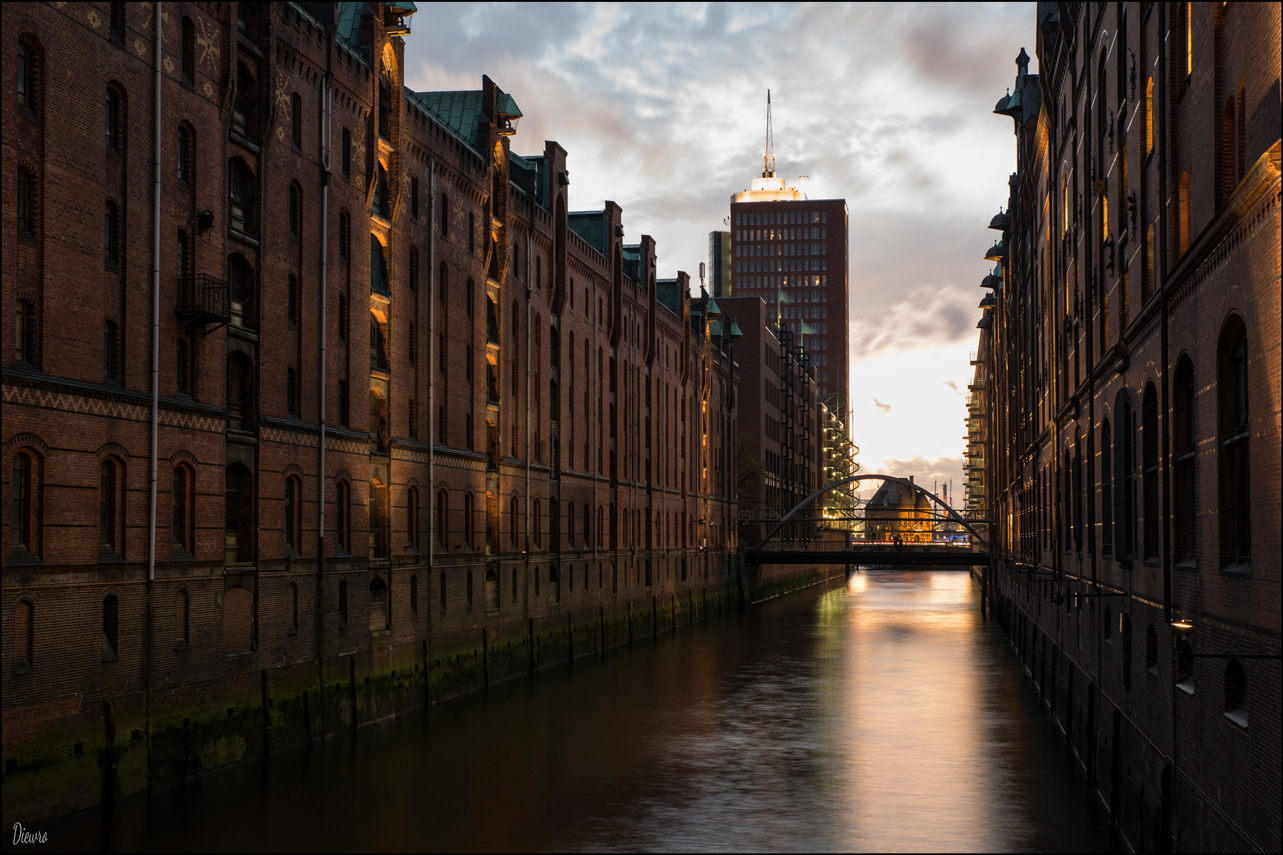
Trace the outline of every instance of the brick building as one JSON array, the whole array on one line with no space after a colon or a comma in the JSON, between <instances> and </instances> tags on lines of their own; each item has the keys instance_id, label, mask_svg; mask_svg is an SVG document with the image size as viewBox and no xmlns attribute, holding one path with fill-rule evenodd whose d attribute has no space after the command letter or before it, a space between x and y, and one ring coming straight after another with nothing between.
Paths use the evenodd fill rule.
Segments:
<instances>
[{"instance_id":1,"label":"brick building","mask_svg":"<svg viewBox=\"0 0 1283 855\"><path fill-rule=\"evenodd\" d=\"M653 239L625 242L621 208L568 212L567 152L554 141L524 157L509 148L521 112L514 98L485 77L478 91L414 93L403 86L404 45L413 3L164 4L160 22L146 3L4 5L3 500L12 513L3 540L5 815L55 813L186 775L197 754L192 732L279 745L452 690L464 666L503 674L501 654L533 663L540 650L612 643L644 608L652 626L733 592L735 375L726 332L711 307L690 298L686 274L661 281ZM236 751L203 756L207 765L240 758Z\"/></svg>"},{"instance_id":2,"label":"brick building","mask_svg":"<svg viewBox=\"0 0 1283 855\"><path fill-rule=\"evenodd\" d=\"M744 456L760 463L760 470L750 479L752 496L741 501L746 522L741 531L748 542L757 544L772 528L759 522L780 518L825 483L826 467L822 433L829 415L820 399L815 367L788 327L771 321L769 310L760 296L720 298L717 303L743 333L735 345L734 358L740 372L739 389L743 397L738 404L738 433L745 438ZM805 540L815 535L815 522L790 523L777 535L784 540Z\"/></svg>"},{"instance_id":3,"label":"brick building","mask_svg":"<svg viewBox=\"0 0 1283 855\"><path fill-rule=\"evenodd\" d=\"M1009 210L990 224L1003 235L986 257L1000 266L984 283L995 295L983 318L976 384L985 485L999 560L989 599L1122 831L1137 850L1279 851L1280 839L1280 453L1280 10L1277 4L1038 3L1037 76L1022 49L1014 88L994 110L1015 120L1018 171L1011 177Z\"/></svg>"}]
</instances>

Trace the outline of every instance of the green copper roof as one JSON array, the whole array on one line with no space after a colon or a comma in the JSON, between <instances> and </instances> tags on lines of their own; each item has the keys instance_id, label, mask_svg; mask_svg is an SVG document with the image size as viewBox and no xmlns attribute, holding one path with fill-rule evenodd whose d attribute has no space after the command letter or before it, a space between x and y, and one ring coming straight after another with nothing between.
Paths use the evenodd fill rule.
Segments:
<instances>
[{"instance_id":1,"label":"green copper roof","mask_svg":"<svg viewBox=\"0 0 1283 855\"><path fill-rule=\"evenodd\" d=\"M501 91L497 98L496 109L499 115L514 118L521 118L523 115L512 96Z\"/></svg>"},{"instance_id":2,"label":"green copper roof","mask_svg":"<svg viewBox=\"0 0 1283 855\"><path fill-rule=\"evenodd\" d=\"M340 38L354 45L359 41L360 9L365 4L358 2L338 2L338 13L337 32Z\"/></svg>"},{"instance_id":3,"label":"green copper roof","mask_svg":"<svg viewBox=\"0 0 1283 855\"><path fill-rule=\"evenodd\" d=\"M421 92L415 93L417 99L424 107L475 149L479 148L477 130L482 108L482 90L469 90L465 91Z\"/></svg>"},{"instance_id":4,"label":"green copper roof","mask_svg":"<svg viewBox=\"0 0 1283 855\"><path fill-rule=\"evenodd\" d=\"M569 212L568 217L568 226L577 235L602 255L608 257L608 231L609 223L606 212L602 211L591 211Z\"/></svg>"}]
</instances>

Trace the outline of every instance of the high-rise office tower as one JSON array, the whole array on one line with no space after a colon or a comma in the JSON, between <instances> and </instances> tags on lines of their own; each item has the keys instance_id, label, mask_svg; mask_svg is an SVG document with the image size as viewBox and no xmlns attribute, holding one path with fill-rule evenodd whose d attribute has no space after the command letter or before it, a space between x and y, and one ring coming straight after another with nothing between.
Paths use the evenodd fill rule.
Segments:
<instances>
[{"instance_id":1,"label":"high-rise office tower","mask_svg":"<svg viewBox=\"0 0 1283 855\"><path fill-rule=\"evenodd\" d=\"M753 179L749 190L731 196L730 218L732 251L730 296L758 296L766 303L767 318L790 329L817 369L816 378L822 400L846 423L849 414L848 211L845 199L812 200L800 189L775 176L768 96L767 145L762 176Z\"/></svg>"},{"instance_id":2,"label":"high-rise office tower","mask_svg":"<svg viewBox=\"0 0 1283 855\"><path fill-rule=\"evenodd\" d=\"M731 233L727 231L714 231L709 233L708 267L709 273L709 289L715 299L732 296L730 289L730 281L732 257L732 248Z\"/></svg>"}]
</instances>

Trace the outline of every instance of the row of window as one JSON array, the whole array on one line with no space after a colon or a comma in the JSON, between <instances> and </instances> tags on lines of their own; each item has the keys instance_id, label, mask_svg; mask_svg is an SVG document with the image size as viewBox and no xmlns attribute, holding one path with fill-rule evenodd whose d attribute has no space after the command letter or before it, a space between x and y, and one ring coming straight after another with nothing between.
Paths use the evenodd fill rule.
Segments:
<instances>
[{"instance_id":1,"label":"row of window","mask_svg":"<svg viewBox=\"0 0 1283 855\"><path fill-rule=\"evenodd\" d=\"M827 212L787 211L775 211L771 212L736 213L735 218L735 226L745 225L754 226L814 224L827 223Z\"/></svg>"},{"instance_id":2,"label":"row of window","mask_svg":"<svg viewBox=\"0 0 1283 855\"><path fill-rule=\"evenodd\" d=\"M742 260L734 262L734 273L791 272L810 271L814 272L827 271L827 258L812 258L808 259L779 259L774 261L768 260Z\"/></svg>"}]
</instances>

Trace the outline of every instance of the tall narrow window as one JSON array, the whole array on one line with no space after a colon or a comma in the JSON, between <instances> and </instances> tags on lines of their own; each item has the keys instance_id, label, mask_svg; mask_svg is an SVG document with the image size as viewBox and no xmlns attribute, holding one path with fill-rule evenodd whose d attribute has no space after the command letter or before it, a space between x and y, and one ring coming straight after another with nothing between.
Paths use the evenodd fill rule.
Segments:
<instances>
[{"instance_id":1,"label":"tall narrow window","mask_svg":"<svg viewBox=\"0 0 1283 855\"><path fill-rule=\"evenodd\" d=\"M18 106L34 112L37 105L37 87L38 55L36 49L23 38L19 40L18 59Z\"/></svg>"},{"instance_id":2,"label":"tall narrow window","mask_svg":"<svg viewBox=\"0 0 1283 855\"><path fill-rule=\"evenodd\" d=\"M114 460L109 458L100 465L100 516L99 520L100 536L100 552L118 553L119 543L117 529L118 494L117 481L117 466Z\"/></svg>"},{"instance_id":3,"label":"tall narrow window","mask_svg":"<svg viewBox=\"0 0 1283 855\"><path fill-rule=\"evenodd\" d=\"M1146 386L1142 406L1142 463L1144 530L1144 555L1148 560L1159 556L1159 533L1158 489L1159 472L1158 411L1157 392L1151 382Z\"/></svg>"},{"instance_id":4,"label":"tall narrow window","mask_svg":"<svg viewBox=\"0 0 1283 855\"><path fill-rule=\"evenodd\" d=\"M447 549L449 540L447 528L448 512L448 498L445 490L439 490L436 495L436 518L435 533L436 545L442 549Z\"/></svg>"},{"instance_id":5,"label":"tall narrow window","mask_svg":"<svg viewBox=\"0 0 1283 855\"><path fill-rule=\"evenodd\" d=\"M340 341L346 341L348 324L347 300L345 295L340 294L338 300L338 337Z\"/></svg>"},{"instance_id":6,"label":"tall narrow window","mask_svg":"<svg viewBox=\"0 0 1283 855\"><path fill-rule=\"evenodd\" d=\"M1113 504L1112 437L1109 420L1105 420L1102 425L1101 437L1100 474L1101 480L1102 554L1110 557L1113 553Z\"/></svg>"},{"instance_id":7,"label":"tall narrow window","mask_svg":"<svg viewBox=\"0 0 1283 855\"><path fill-rule=\"evenodd\" d=\"M1250 432L1248 386L1248 352L1246 331L1239 316L1235 315L1224 326L1218 351L1218 415L1221 539L1220 552L1221 566L1246 565L1250 558L1251 536L1251 495L1249 487L1249 456Z\"/></svg>"},{"instance_id":8,"label":"tall narrow window","mask_svg":"<svg viewBox=\"0 0 1283 855\"><path fill-rule=\"evenodd\" d=\"M33 366L38 364L37 345L37 321L35 304L30 300L19 298L15 318L15 347L14 356L15 360Z\"/></svg>"},{"instance_id":9,"label":"tall narrow window","mask_svg":"<svg viewBox=\"0 0 1283 855\"><path fill-rule=\"evenodd\" d=\"M371 234L370 241L370 287L373 292L386 296L390 295L385 252L383 244L376 235Z\"/></svg>"},{"instance_id":10,"label":"tall narrow window","mask_svg":"<svg viewBox=\"0 0 1283 855\"><path fill-rule=\"evenodd\" d=\"M118 0L113 0L110 5L110 13L111 35L113 39L124 41L126 33L126 24L125 3Z\"/></svg>"},{"instance_id":11,"label":"tall narrow window","mask_svg":"<svg viewBox=\"0 0 1283 855\"><path fill-rule=\"evenodd\" d=\"M346 627L348 623L348 592L346 580L340 580L338 593L339 619L340 627Z\"/></svg>"},{"instance_id":12,"label":"tall narrow window","mask_svg":"<svg viewBox=\"0 0 1283 855\"><path fill-rule=\"evenodd\" d=\"M304 541L298 537L303 527L302 523L303 509L299 494L299 479L293 478L285 478L285 543L286 555L293 553L297 556Z\"/></svg>"},{"instance_id":13,"label":"tall narrow window","mask_svg":"<svg viewBox=\"0 0 1283 855\"><path fill-rule=\"evenodd\" d=\"M109 593L103 600L102 609L102 626L103 658L107 660L113 660L118 657L119 635L119 602L117 596Z\"/></svg>"},{"instance_id":14,"label":"tall narrow window","mask_svg":"<svg viewBox=\"0 0 1283 855\"><path fill-rule=\"evenodd\" d=\"M107 264L114 267L119 265L122 256L121 243L122 219L118 205L113 201L107 201L105 211L105 257Z\"/></svg>"},{"instance_id":15,"label":"tall narrow window","mask_svg":"<svg viewBox=\"0 0 1283 855\"><path fill-rule=\"evenodd\" d=\"M14 456L12 476L12 499L11 534L14 554L22 551L31 555L38 554L34 538L33 521L35 513L34 490L34 463L32 455L24 451L20 451Z\"/></svg>"},{"instance_id":16,"label":"tall narrow window","mask_svg":"<svg viewBox=\"0 0 1283 855\"><path fill-rule=\"evenodd\" d=\"M450 213L448 195L443 192L440 197L440 232L443 237L449 237L449 223Z\"/></svg>"},{"instance_id":17,"label":"tall narrow window","mask_svg":"<svg viewBox=\"0 0 1283 855\"><path fill-rule=\"evenodd\" d=\"M385 168L381 162L376 162L376 171L375 191L371 211L386 220L390 218L390 210L387 178Z\"/></svg>"},{"instance_id":18,"label":"tall narrow window","mask_svg":"<svg viewBox=\"0 0 1283 855\"><path fill-rule=\"evenodd\" d=\"M392 97L392 85L391 76L385 69L380 76L379 83L378 128L379 136L385 139L391 139L390 121Z\"/></svg>"},{"instance_id":19,"label":"tall narrow window","mask_svg":"<svg viewBox=\"0 0 1283 855\"><path fill-rule=\"evenodd\" d=\"M369 586L370 596L369 627L371 631L379 631L388 628L388 592L386 583L379 577L372 579Z\"/></svg>"},{"instance_id":20,"label":"tall narrow window","mask_svg":"<svg viewBox=\"0 0 1283 855\"><path fill-rule=\"evenodd\" d=\"M232 131L244 137L253 138L256 132L256 90L254 78L245 62L237 62L237 84L233 107L231 126Z\"/></svg>"},{"instance_id":21,"label":"tall narrow window","mask_svg":"<svg viewBox=\"0 0 1283 855\"><path fill-rule=\"evenodd\" d=\"M475 545L473 539L473 530L474 502L471 492L465 492L463 500L463 535L465 547L471 550Z\"/></svg>"},{"instance_id":22,"label":"tall narrow window","mask_svg":"<svg viewBox=\"0 0 1283 855\"><path fill-rule=\"evenodd\" d=\"M190 17L184 17L182 21L182 41L181 45L182 55L182 75L184 82L190 83L194 82L196 67L196 40L194 23Z\"/></svg>"},{"instance_id":23,"label":"tall narrow window","mask_svg":"<svg viewBox=\"0 0 1283 855\"><path fill-rule=\"evenodd\" d=\"M440 611L444 614L447 610L447 578L445 573L444 572L440 574L439 584L440 582L440 588L439 597L440 603Z\"/></svg>"},{"instance_id":24,"label":"tall narrow window","mask_svg":"<svg viewBox=\"0 0 1283 855\"><path fill-rule=\"evenodd\" d=\"M410 202L410 209L411 217L417 221L419 218L419 179L418 175L411 175Z\"/></svg>"},{"instance_id":25,"label":"tall narrow window","mask_svg":"<svg viewBox=\"0 0 1283 855\"><path fill-rule=\"evenodd\" d=\"M252 233L255 224L254 213L254 177L243 159L236 157L229 161L229 220L231 228L244 233Z\"/></svg>"},{"instance_id":26,"label":"tall narrow window","mask_svg":"<svg viewBox=\"0 0 1283 855\"><path fill-rule=\"evenodd\" d=\"M106 95L105 120L106 144L109 151L119 154L123 147L121 98L118 91L113 87L108 87Z\"/></svg>"},{"instance_id":27,"label":"tall narrow window","mask_svg":"<svg viewBox=\"0 0 1283 855\"><path fill-rule=\"evenodd\" d=\"M176 154L178 177L181 184L189 187L193 184L194 170L194 150L192 134L186 126L179 126L178 143Z\"/></svg>"},{"instance_id":28,"label":"tall narrow window","mask_svg":"<svg viewBox=\"0 0 1283 855\"><path fill-rule=\"evenodd\" d=\"M299 320L299 304L300 298L298 278L292 273L288 275L287 286L287 322L291 328L295 328Z\"/></svg>"},{"instance_id":29,"label":"tall narrow window","mask_svg":"<svg viewBox=\"0 0 1283 855\"><path fill-rule=\"evenodd\" d=\"M350 217L346 211L341 211L339 215L339 244L338 248L340 257L346 262L350 257L350 236L351 232Z\"/></svg>"},{"instance_id":30,"label":"tall narrow window","mask_svg":"<svg viewBox=\"0 0 1283 855\"><path fill-rule=\"evenodd\" d=\"M254 271L244 256L239 253L234 253L228 257L227 265L231 320L233 326L252 328L254 324Z\"/></svg>"},{"instance_id":31,"label":"tall narrow window","mask_svg":"<svg viewBox=\"0 0 1283 855\"><path fill-rule=\"evenodd\" d=\"M1153 123L1153 77L1148 77L1145 96L1145 120L1144 131L1145 135L1144 142L1146 154L1147 156L1152 153L1154 144Z\"/></svg>"},{"instance_id":32,"label":"tall narrow window","mask_svg":"<svg viewBox=\"0 0 1283 855\"><path fill-rule=\"evenodd\" d=\"M1245 672L1237 658L1231 658L1226 667L1224 677L1224 713L1240 724L1246 726L1247 722L1246 693L1247 684Z\"/></svg>"},{"instance_id":33,"label":"tall narrow window","mask_svg":"<svg viewBox=\"0 0 1283 855\"><path fill-rule=\"evenodd\" d=\"M17 208L17 226L19 234L33 238L36 230L35 183L35 174L21 166L18 171L18 180L16 204Z\"/></svg>"},{"instance_id":34,"label":"tall narrow window","mask_svg":"<svg viewBox=\"0 0 1283 855\"><path fill-rule=\"evenodd\" d=\"M351 178L352 140L350 129L345 127L342 132L342 173L345 178Z\"/></svg>"},{"instance_id":35,"label":"tall narrow window","mask_svg":"<svg viewBox=\"0 0 1283 855\"><path fill-rule=\"evenodd\" d=\"M172 495L172 517L171 521L173 545L187 553L191 554L191 540L189 536L190 518L188 505L189 487L188 470L182 466L177 466L173 472Z\"/></svg>"},{"instance_id":36,"label":"tall narrow window","mask_svg":"<svg viewBox=\"0 0 1283 855\"><path fill-rule=\"evenodd\" d=\"M372 478L368 483L369 499L369 545L371 558L380 559L387 559L389 555L389 530L387 508L387 487Z\"/></svg>"},{"instance_id":37,"label":"tall narrow window","mask_svg":"<svg viewBox=\"0 0 1283 855\"><path fill-rule=\"evenodd\" d=\"M335 511L336 539L339 550L345 553L349 552L350 548L350 485L345 481L341 480L336 483L336 507Z\"/></svg>"},{"instance_id":38,"label":"tall narrow window","mask_svg":"<svg viewBox=\"0 0 1283 855\"><path fill-rule=\"evenodd\" d=\"M417 289L419 274L419 260L417 247L411 246L408 259L407 283L410 291L414 293Z\"/></svg>"},{"instance_id":39,"label":"tall narrow window","mask_svg":"<svg viewBox=\"0 0 1283 855\"><path fill-rule=\"evenodd\" d=\"M1194 561L1197 541L1197 507L1195 463L1196 459L1195 392L1192 362L1187 355L1182 357L1177 366L1173 391L1173 455L1175 459L1174 509L1175 517L1173 528L1175 557L1177 561Z\"/></svg>"}]
</instances>

